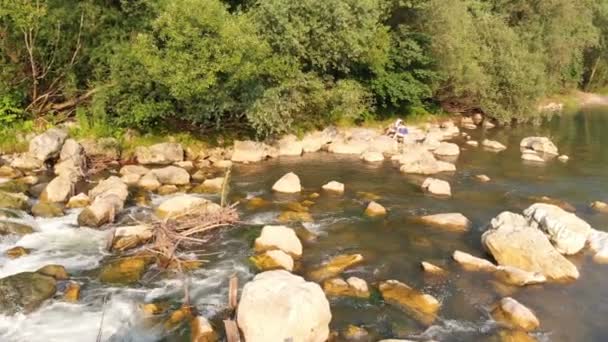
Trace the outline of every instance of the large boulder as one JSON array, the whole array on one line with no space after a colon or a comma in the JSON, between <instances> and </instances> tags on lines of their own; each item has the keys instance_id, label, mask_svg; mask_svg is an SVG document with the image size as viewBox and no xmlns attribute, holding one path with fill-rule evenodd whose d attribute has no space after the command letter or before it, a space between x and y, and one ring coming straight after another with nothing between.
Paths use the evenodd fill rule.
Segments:
<instances>
[{"instance_id":1,"label":"large boulder","mask_svg":"<svg viewBox=\"0 0 608 342\"><path fill-rule=\"evenodd\" d=\"M282 177L273 185L272 190L277 192L286 193L296 193L301 191L301 186L299 177L295 173L291 172L286 174Z\"/></svg>"},{"instance_id":2,"label":"large boulder","mask_svg":"<svg viewBox=\"0 0 608 342\"><path fill-rule=\"evenodd\" d=\"M396 280L389 280L381 283L380 282L379 289L384 300L401 308L411 315L417 320L426 325L430 325L435 319L441 303L434 297L416 290L405 284Z\"/></svg>"},{"instance_id":3,"label":"large boulder","mask_svg":"<svg viewBox=\"0 0 608 342\"><path fill-rule=\"evenodd\" d=\"M335 130L327 129L323 131L317 131L306 134L302 139L303 152L307 153L316 152L320 150L326 145L332 142L336 134Z\"/></svg>"},{"instance_id":4,"label":"large boulder","mask_svg":"<svg viewBox=\"0 0 608 342\"><path fill-rule=\"evenodd\" d=\"M235 141L234 145L234 149L231 160L234 162L246 163L253 162L258 162L266 159L274 154L273 148L265 144L260 142L250 141Z\"/></svg>"},{"instance_id":5,"label":"large boulder","mask_svg":"<svg viewBox=\"0 0 608 342\"><path fill-rule=\"evenodd\" d=\"M536 152L557 156L559 153L558 149L555 145L549 138L545 137L527 137L521 140L520 147L523 150L532 150Z\"/></svg>"},{"instance_id":6,"label":"large boulder","mask_svg":"<svg viewBox=\"0 0 608 342\"><path fill-rule=\"evenodd\" d=\"M260 252L277 249L289 254L295 258L300 258L302 254L302 245L294 230L284 226L270 226L270 225L263 228L260 236L255 241L255 248L256 252Z\"/></svg>"},{"instance_id":7,"label":"large boulder","mask_svg":"<svg viewBox=\"0 0 608 342\"><path fill-rule=\"evenodd\" d=\"M29 154L41 161L45 161L57 157L68 134L63 130L56 128L51 128L44 133L35 137L30 141L29 148Z\"/></svg>"},{"instance_id":8,"label":"large boulder","mask_svg":"<svg viewBox=\"0 0 608 342\"><path fill-rule=\"evenodd\" d=\"M51 298L57 291L55 278L35 272L24 272L0 279L0 313L11 315L23 310L27 312L35 310L46 300Z\"/></svg>"},{"instance_id":9,"label":"large boulder","mask_svg":"<svg viewBox=\"0 0 608 342\"><path fill-rule=\"evenodd\" d=\"M139 176L143 176L149 172L150 171L147 167L139 165L124 165L120 170L120 175L125 176L134 174Z\"/></svg>"},{"instance_id":10,"label":"large boulder","mask_svg":"<svg viewBox=\"0 0 608 342\"><path fill-rule=\"evenodd\" d=\"M25 224L12 221L6 221L0 220L0 236L13 234L18 235L24 235L29 234L35 232L31 226Z\"/></svg>"},{"instance_id":11,"label":"large boulder","mask_svg":"<svg viewBox=\"0 0 608 342\"><path fill-rule=\"evenodd\" d=\"M180 143L171 143L167 142L153 145L148 147L140 147L136 148L135 153L138 163L146 165L150 165L154 164L159 165L167 165L184 160L184 151Z\"/></svg>"},{"instance_id":12,"label":"large boulder","mask_svg":"<svg viewBox=\"0 0 608 342\"><path fill-rule=\"evenodd\" d=\"M201 213L214 213L220 210L220 206L219 205L203 198L198 197L191 195L179 195L166 200L159 205L156 210L156 215L161 218L176 217L188 214L192 212Z\"/></svg>"},{"instance_id":13,"label":"large boulder","mask_svg":"<svg viewBox=\"0 0 608 342\"><path fill-rule=\"evenodd\" d=\"M334 141L330 144L328 148L328 152L338 154L352 154L359 155L366 151L370 145L368 141L353 139L349 140L342 140Z\"/></svg>"},{"instance_id":14,"label":"large boulder","mask_svg":"<svg viewBox=\"0 0 608 342\"><path fill-rule=\"evenodd\" d=\"M179 167L173 166L169 166L159 169L151 170L161 184L168 185L185 185L190 183L190 174L184 169Z\"/></svg>"},{"instance_id":15,"label":"large boulder","mask_svg":"<svg viewBox=\"0 0 608 342\"><path fill-rule=\"evenodd\" d=\"M438 179L432 178L426 178L422 183L421 187L423 191L434 195L441 196L447 196L447 197L451 196L451 189L450 184L446 181Z\"/></svg>"},{"instance_id":16,"label":"large boulder","mask_svg":"<svg viewBox=\"0 0 608 342\"><path fill-rule=\"evenodd\" d=\"M535 203L524 211L524 215L528 218L533 225L538 227L543 230L560 253L568 255L575 254L584 248L592 229L590 225L572 213L566 211L555 205L543 203Z\"/></svg>"},{"instance_id":17,"label":"large boulder","mask_svg":"<svg viewBox=\"0 0 608 342\"><path fill-rule=\"evenodd\" d=\"M99 227L107 223L113 222L117 214L124 208L124 204L129 194L127 185L119 178L115 176L112 176L107 179L102 181L89 192L89 196L92 200L92 204L83 210L78 217L78 223L83 226L94 227Z\"/></svg>"},{"instance_id":18,"label":"large boulder","mask_svg":"<svg viewBox=\"0 0 608 342\"><path fill-rule=\"evenodd\" d=\"M372 152L377 152L389 155L398 153L399 149L399 143L394 139L386 135L381 135L376 137L369 141L367 151Z\"/></svg>"},{"instance_id":19,"label":"large boulder","mask_svg":"<svg viewBox=\"0 0 608 342\"><path fill-rule=\"evenodd\" d=\"M443 142L442 141L439 145L433 152L435 155L444 156L457 156L460 154L460 150L459 146L453 143Z\"/></svg>"},{"instance_id":20,"label":"large boulder","mask_svg":"<svg viewBox=\"0 0 608 342\"><path fill-rule=\"evenodd\" d=\"M243 334L244 339L248 342L290 341L297 342L325 342L329 336L329 324L331 320L331 315L329 303L319 285L305 280L286 271L277 270L260 273L250 282L244 286L238 308L238 324Z\"/></svg>"},{"instance_id":21,"label":"large boulder","mask_svg":"<svg viewBox=\"0 0 608 342\"><path fill-rule=\"evenodd\" d=\"M580 277L577 268L556 249L542 231L530 225L525 217L511 212L503 212L491 221L490 227L482 236L482 242L486 248L492 255L499 265L516 267L525 271L542 273L548 280L570 280Z\"/></svg>"},{"instance_id":22,"label":"large boulder","mask_svg":"<svg viewBox=\"0 0 608 342\"><path fill-rule=\"evenodd\" d=\"M278 154L280 156L300 156L303 152L303 143L294 135L287 135L281 139L277 142Z\"/></svg>"},{"instance_id":23,"label":"large boulder","mask_svg":"<svg viewBox=\"0 0 608 342\"><path fill-rule=\"evenodd\" d=\"M105 138L93 139L85 139L80 141L80 143L83 147L87 156L95 158L98 157L106 159L116 160L120 158L121 153L120 144L118 140L114 138L106 137Z\"/></svg>"},{"instance_id":24,"label":"large boulder","mask_svg":"<svg viewBox=\"0 0 608 342\"><path fill-rule=\"evenodd\" d=\"M382 153L373 151L368 151L363 153L360 157L364 161L372 163L376 162L380 162L384 160L384 156Z\"/></svg>"},{"instance_id":25,"label":"large boulder","mask_svg":"<svg viewBox=\"0 0 608 342\"><path fill-rule=\"evenodd\" d=\"M40 196L40 200L44 202L56 203L65 202L68 200L73 193L75 184L74 179L72 179L70 175L61 175L63 176L58 176L49 182Z\"/></svg>"},{"instance_id":26,"label":"large boulder","mask_svg":"<svg viewBox=\"0 0 608 342\"><path fill-rule=\"evenodd\" d=\"M511 297L506 297L501 299L492 312L494 319L501 323L513 328L528 331L536 330L540 325L539 321L532 311Z\"/></svg>"}]
</instances>

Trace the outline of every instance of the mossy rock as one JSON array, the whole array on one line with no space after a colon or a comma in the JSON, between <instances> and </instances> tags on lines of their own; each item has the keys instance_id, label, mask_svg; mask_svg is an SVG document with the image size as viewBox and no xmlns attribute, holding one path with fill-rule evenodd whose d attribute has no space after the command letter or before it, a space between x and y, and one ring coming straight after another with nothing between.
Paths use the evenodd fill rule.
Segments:
<instances>
[{"instance_id":1,"label":"mossy rock","mask_svg":"<svg viewBox=\"0 0 608 342\"><path fill-rule=\"evenodd\" d=\"M269 201L259 197L254 197L247 200L247 201L246 205L248 209L257 209L270 206L272 203Z\"/></svg>"},{"instance_id":2,"label":"mossy rock","mask_svg":"<svg viewBox=\"0 0 608 342\"><path fill-rule=\"evenodd\" d=\"M0 312L4 314L11 315L23 310L29 312L38 308L44 301L53 297L57 290L56 285L56 281L54 278L34 272L24 272L0 279Z\"/></svg>"},{"instance_id":3,"label":"mossy rock","mask_svg":"<svg viewBox=\"0 0 608 342\"><path fill-rule=\"evenodd\" d=\"M67 302L73 303L77 302L80 298L80 294L81 288L80 284L75 282L69 282L65 289L63 299Z\"/></svg>"},{"instance_id":4,"label":"mossy rock","mask_svg":"<svg viewBox=\"0 0 608 342\"><path fill-rule=\"evenodd\" d=\"M331 259L330 261L309 273L309 276L313 281L320 282L327 279L336 277L347 269L359 264L363 261L363 256L359 254L346 254L344 255L339 255Z\"/></svg>"},{"instance_id":5,"label":"mossy rock","mask_svg":"<svg viewBox=\"0 0 608 342\"><path fill-rule=\"evenodd\" d=\"M288 211L291 211L299 213L307 213L309 210L309 208L298 202L291 202L285 205L285 209Z\"/></svg>"},{"instance_id":6,"label":"mossy rock","mask_svg":"<svg viewBox=\"0 0 608 342\"><path fill-rule=\"evenodd\" d=\"M9 221L0 221L0 236L13 234L18 235L24 235L29 234L35 232L31 226L25 224Z\"/></svg>"},{"instance_id":7,"label":"mossy rock","mask_svg":"<svg viewBox=\"0 0 608 342\"><path fill-rule=\"evenodd\" d=\"M10 193L22 193L26 192L29 188L28 184L16 181L12 180L14 181L4 182L6 183L0 183L0 191L2 191Z\"/></svg>"},{"instance_id":8,"label":"mossy rock","mask_svg":"<svg viewBox=\"0 0 608 342\"><path fill-rule=\"evenodd\" d=\"M41 268L37 271L37 273L48 276L52 277L57 280L65 280L69 279L69 275L64 267L60 265L56 265L52 264L51 265L47 265Z\"/></svg>"},{"instance_id":9,"label":"mossy rock","mask_svg":"<svg viewBox=\"0 0 608 342\"><path fill-rule=\"evenodd\" d=\"M27 196L20 193L12 193L0 191L0 208L14 209L23 210L27 209L28 205L27 200Z\"/></svg>"},{"instance_id":10,"label":"mossy rock","mask_svg":"<svg viewBox=\"0 0 608 342\"><path fill-rule=\"evenodd\" d=\"M277 220L282 223L295 222L313 222L313 219L310 213L306 212L287 211L283 211L278 217Z\"/></svg>"},{"instance_id":11,"label":"mossy rock","mask_svg":"<svg viewBox=\"0 0 608 342\"><path fill-rule=\"evenodd\" d=\"M149 263L149 258L137 256L133 257L129 257L116 260L104 266L101 271L100 276L100 281L105 283L118 284L131 284L136 283L141 280Z\"/></svg>"},{"instance_id":12,"label":"mossy rock","mask_svg":"<svg viewBox=\"0 0 608 342\"><path fill-rule=\"evenodd\" d=\"M63 207L64 206L58 203L38 202L31 209L33 216L38 217L48 218L59 217L64 215Z\"/></svg>"}]
</instances>

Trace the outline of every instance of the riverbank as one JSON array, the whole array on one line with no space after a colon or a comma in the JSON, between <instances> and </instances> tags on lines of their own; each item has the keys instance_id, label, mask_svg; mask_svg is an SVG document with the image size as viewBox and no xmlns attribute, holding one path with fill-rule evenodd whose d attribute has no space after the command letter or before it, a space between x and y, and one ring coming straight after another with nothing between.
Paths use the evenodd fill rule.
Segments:
<instances>
[{"instance_id":1,"label":"riverbank","mask_svg":"<svg viewBox=\"0 0 608 342\"><path fill-rule=\"evenodd\" d=\"M33 139L27 154L3 156L4 189L20 208L9 210L12 233L0 240L0 279L8 278L0 286L10 290L17 274L32 271L26 276L44 280L55 292L40 293L39 309L30 314L3 315L0 336L11 342L35 331L39 336L63 336L74 329L58 328L69 309L72 322L81 322L80 336L95 336L103 310L111 313L102 332L105 339L151 333L150 341L165 338L188 341L192 323L191 312L210 320L221 335L229 275L236 273L244 287L240 293L245 306L238 322L250 342L259 333L299 334L298 326L305 326L321 336L333 331L338 340L348 340L355 334L366 334L371 342L390 337L421 341L506 340L513 335L525 339L592 340L580 330L591 317L576 320L558 311L559 306L580 307L601 290L593 284L602 276L603 233L588 228L580 219L596 228L605 225L600 205L589 207L589 201L605 200L605 156L600 152L603 139L601 116L576 137L563 134L579 131L577 119L551 126L496 128L472 121L439 123L412 129L410 138L400 144L371 128L328 129L267 144L240 140L230 148L205 150L205 154L189 154L185 146L169 143L138 148L132 161L108 153L102 158L55 129ZM220 202L219 193L227 167L231 169L229 202L238 201L239 224L219 231L203 248L183 251L180 256L205 261L191 270L191 310L184 309L180 277L158 272L159 265L144 258L129 258L146 246L146 225L155 223L154 217L190 204L209 208ZM504 312L525 306L536 316L520 327L504 320ZM66 306L64 284L80 284L80 300ZM68 274L52 281L42 268L50 263L64 266ZM261 295L269 282L282 285L283 291L271 298ZM525 251L535 262L515 265L508 261ZM565 232L553 222L576 222L576 232ZM517 228L524 228L526 239L503 238ZM81 161L82 154L69 151L84 151L85 159L104 161L96 168ZM284 320L286 316L308 317L299 324ZM168 321L184 313L176 331ZM301 290L306 303L290 300ZM140 307L157 310L150 320ZM262 272L279 267L288 270L278 273ZM292 315L275 312L278 307L287 308ZM532 252L527 244L531 235L534 239ZM499 214L505 210L514 213L506 218ZM86 322L77 316L86 311ZM583 247L589 238L593 247ZM117 275L117 269L131 270Z\"/></svg>"}]
</instances>

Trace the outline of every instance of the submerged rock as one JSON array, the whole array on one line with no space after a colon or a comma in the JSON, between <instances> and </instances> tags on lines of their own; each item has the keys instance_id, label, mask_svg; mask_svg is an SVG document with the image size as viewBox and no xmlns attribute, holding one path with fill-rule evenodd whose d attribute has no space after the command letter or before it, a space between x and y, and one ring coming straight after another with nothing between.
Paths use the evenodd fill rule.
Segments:
<instances>
[{"instance_id":1,"label":"submerged rock","mask_svg":"<svg viewBox=\"0 0 608 342\"><path fill-rule=\"evenodd\" d=\"M168 199L161 203L156 210L156 215L161 218L176 217L187 214L193 211L200 212L213 213L217 212L221 209L219 205L203 198L198 197L191 195L179 195Z\"/></svg>"},{"instance_id":2,"label":"submerged rock","mask_svg":"<svg viewBox=\"0 0 608 342\"><path fill-rule=\"evenodd\" d=\"M558 149L549 138L545 137L525 137L520 143L520 148L526 150L532 150L536 152L548 154L553 155L559 155Z\"/></svg>"},{"instance_id":3,"label":"submerged rock","mask_svg":"<svg viewBox=\"0 0 608 342\"><path fill-rule=\"evenodd\" d=\"M467 231L471 224L471 221L463 215L459 213L444 213L440 214L436 214L419 217L421 221L427 224L445 228L449 230L462 231Z\"/></svg>"},{"instance_id":4,"label":"submerged rock","mask_svg":"<svg viewBox=\"0 0 608 342\"><path fill-rule=\"evenodd\" d=\"M372 217L379 216L383 216L387 214L387 210L381 205L375 201L371 201L368 205L365 211L365 215Z\"/></svg>"},{"instance_id":5,"label":"submerged rock","mask_svg":"<svg viewBox=\"0 0 608 342\"><path fill-rule=\"evenodd\" d=\"M18 235L24 235L33 233L34 231L32 227L28 225L16 222L10 221L4 221L0 220L0 236L13 234Z\"/></svg>"},{"instance_id":6,"label":"submerged rock","mask_svg":"<svg viewBox=\"0 0 608 342\"><path fill-rule=\"evenodd\" d=\"M24 272L0 279L0 312L4 314L11 315L23 310L29 312L38 308L44 301L53 297L56 292L56 280L52 277L40 274L36 272Z\"/></svg>"},{"instance_id":7,"label":"submerged rock","mask_svg":"<svg viewBox=\"0 0 608 342\"><path fill-rule=\"evenodd\" d=\"M293 271L294 265L294 261L290 255L281 250L269 250L257 255L250 258L251 261L259 270L264 271L282 269L289 271Z\"/></svg>"},{"instance_id":8,"label":"submerged rock","mask_svg":"<svg viewBox=\"0 0 608 342\"><path fill-rule=\"evenodd\" d=\"M450 184L446 181L438 179L432 178L426 178L422 184L421 187L423 191L434 195L441 196L451 196L451 189Z\"/></svg>"},{"instance_id":9,"label":"submerged rock","mask_svg":"<svg viewBox=\"0 0 608 342\"><path fill-rule=\"evenodd\" d=\"M109 263L102 268L99 278L101 282L105 283L120 284L128 284L137 283L142 278L148 264L147 258L135 256L133 257L125 257Z\"/></svg>"},{"instance_id":10,"label":"submerged rock","mask_svg":"<svg viewBox=\"0 0 608 342\"><path fill-rule=\"evenodd\" d=\"M63 206L57 203L37 202L31 209L33 216L38 217L50 218L55 217L59 217L64 215Z\"/></svg>"},{"instance_id":11,"label":"submerged rock","mask_svg":"<svg viewBox=\"0 0 608 342\"><path fill-rule=\"evenodd\" d=\"M482 236L482 242L486 248L493 256L500 266L513 266L528 272L539 272L549 279L554 280L570 280L580 277L577 268L556 249L542 231L537 228L530 226L528 222L523 216L509 212L503 212L491 221L491 226Z\"/></svg>"},{"instance_id":12,"label":"submerged rock","mask_svg":"<svg viewBox=\"0 0 608 342\"><path fill-rule=\"evenodd\" d=\"M295 258L300 258L302 255L302 251L303 247L294 230L284 226L272 226L268 225L263 227L261 234L255 241L255 245L254 247L256 252L260 252L277 249L289 254Z\"/></svg>"},{"instance_id":13,"label":"submerged rock","mask_svg":"<svg viewBox=\"0 0 608 342\"><path fill-rule=\"evenodd\" d=\"M177 143L171 143L167 142L154 145L147 147L140 147L136 148L135 153L138 163L146 165L154 164L159 165L167 165L184 160L184 152L182 146Z\"/></svg>"},{"instance_id":14,"label":"submerged rock","mask_svg":"<svg viewBox=\"0 0 608 342\"><path fill-rule=\"evenodd\" d=\"M2 191L0 191L0 208L9 209L25 210L28 206L28 197L23 194L10 193Z\"/></svg>"},{"instance_id":15,"label":"submerged rock","mask_svg":"<svg viewBox=\"0 0 608 342\"><path fill-rule=\"evenodd\" d=\"M320 282L327 279L336 277L342 273L347 269L355 266L359 264L363 261L363 256L360 254L346 254L342 255L339 255L331 259L323 265L313 270L309 273L309 277L316 282Z\"/></svg>"},{"instance_id":16,"label":"submerged rock","mask_svg":"<svg viewBox=\"0 0 608 342\"><path fill-rule=\"evenodd\" d=\"M481 145L486 149L495 152L499 152L505 150L507 147L501 143L500 142L486 139L482 141Z\"/></svg>"},{"instance_id":17,"label":"submerged rock","mask_svg":"<svg viewBox=\"0 0 608 342\"><path fill-rule=\"evenodd\" d=\"M379 289L385 301L398 306L414 317L417 320L426 325L431 325L436 318L440 305L439 301L434 297L416 290L405 284L396 280L390 280L380 283Z\"/></svg>"},{"instance_id":18,"label":"submerged rock","mask_svg":"<svg viewBox=\"0 0 608 342\"><path fill-rule=\"evenodd\" d=\"M31 250L23 247L17 246L7 250L5 253L7 257L11 258L9 259L14 259L27 255L31 252Z\"/></svg>"},{"instance_id":19,"label":"submerged rock","mask_svg":"<svg viewBox=\"0 0 608 342\"><path fill-rule=\"evenodd\" d=\"M457 262L467 270L472 271L481 271L492 272L496 271L496 266L489 261L481 258L476 257L467 253L458 250L453 253L453 259Z\"/></svg>"},{"instance_id":20,"label":"submerged rock","mask_svg":"<svg viewBox=\"0 0 608 342\"><path fill-rule=\"evenodd\" d=\"M365 280L355 277L351 277L346 280L339 278L333 278L323 281L323 289L327 296L331 296L342 297L346 297L369 298L370 294L367 283Z\"/></svg>"},{"instance_id":21,"label":"submerged rock","mask_svg":"<svg viewBox=\"0 0 608 342\"><path fill-rule=\"evenodd\" d=\"M566 211L555 205L540 203L535 203L524 211L524 215L536 226L543 230L560 253L568 255L575 254L584 248L588 238L592 231L591 226L574 214Z\"/></svg>"},{"instance_id":22,"label":"submerged rock","mask_svg":"<svg viewBox=\"0 0 608 342\"><path fill-rule=\"evenodd\" d=\"M506 297L500 300L500 301L492 312L492 316L499 322L516 329L521 329L525 331L531 331L536 329L541 325L534 313L529 309L511 297Z\"/></svg>"},{"instance_id":23,"label":"submerged rock","mask_svg":"<svg viewBox=\"0 0 608 342\"><path fill-rule=\"evenodd\" d=\"M295 173L291 172L286 174L282 177L273 185L272 190L277 192L286 193L296 193L301 191L300 179Z\"/></svg>"},{"instance_id":24,"label":"submerged rock","mask_svg":"<svg viewBox=\"0 0 608 342\"><path fill-rule=\"evenodd\" d=\"M298 222L312 222L314 221L311 214L310 213L305 211L300 211L288 210L283 212L277 217L277 221L281 223Z\"/></svg>"},{"instance_id":25,"label":"submerged rock","mask_svg":"<svg viewBox=\"0 0 608 342\"><path fill-rule=\"evenodd\" d=\"M535 152L533 151L524 151L524 153L522 153L521 158L522 160L531 162L544 163L545 161L545 159L544 159Z\"/></svg>"},{"instance_id":26,"label":"submerged rock","mask_svg":"<svg viewBox=\"0 0 608 342\"><path fill-rule=\"evenodd\" d=\"M58 156L63 144L66 139L68 134L63 130L56 128L51 128L44 133L35 137L30 141L29 148L29 154L41 161L45 161Z\"/></svg>"},{"instance_id":27,"label":"submerged rock","mask_svg":"<svg viewBox=\"0 0 608 342\"><path fill-rule=\"evenodd\" d=\"M292 341L325 342L329 336L329 324L331 320L331 315L329 303L319 285L311 282L307 282L302 278L285 271L280 270L260 273L251 281L244 286L238 308L238 324L247 342Z\"/></svg>"}]
</instances>

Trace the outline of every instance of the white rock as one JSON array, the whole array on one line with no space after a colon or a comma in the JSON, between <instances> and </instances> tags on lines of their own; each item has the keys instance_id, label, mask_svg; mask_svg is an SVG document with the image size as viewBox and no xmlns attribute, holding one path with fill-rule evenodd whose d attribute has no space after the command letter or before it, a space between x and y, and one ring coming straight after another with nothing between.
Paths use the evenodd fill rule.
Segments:
<instances>
[{"instance_id":1,"label":"white rock","mask_svg":"<svg viewBox=\"0 0 608 342\"><path fill-rule=\"evenodd\" d=\"M214 213L220 210L220 206L217 204L205 199L191 195L179 195L168 199L161 203L156 210L156 215L162 218L171 217L176 217L187 214L194 211L206 212L210 214Z\"/></svg>"},{"instance_id":2,"label":"white rock","mask_svg":"<svg viewBox=\"0 0 608 342\"><path fill-rule=\"evenodd\" d=\"M334 192L339 193L343 193L345 188L344 184L336 181L330 181L330 182L322 186L322 189L326 191Z\"/></svg>"},{"instance_id":3,"label":"white rock","mask_svg":"<svg viewBox=\"0 0 608 342\"><path fill-rule=\"evenodd\" d=\"M22 170L32 170L39 169L43 167L43 162L40 160L26 153L18 156L14 159L12 161L10 164L11 167L16 168Z\"/></svg>"},{"instance_id":4,"label":"white rock","mask_svg":"<svg viewBox=\"0 0 608 342\"><path fill-rule=\"evenodd\" d=\"M472 147L477 147L479 146L479 142L475 140L470 140L466 141L466 144Z\"/></svg>"},{"instance_id":5,"label":"white rock","mask_svg":"<svg viewBox=\"0 0 608 342\"><path fill-rule=\"evenodd\" d=\"M384 160L384 156L383 154L379 152L378 152L369 151L365 152L361 155L361 159L367 162L380 162Z\"/></svg>"},{"instance_id":6,"label":"white rock","mask_svg":"<svg viewBox=\"0 0 608 342\"><path fill-rule=\"evenodd\" d=\"M481 271L492 272L496 271L496 266L489 261L484 259L479 258L464 252L456 250L453 254L453 259L461 265L466 269L472 271Z\"/></svg>"},{"instance_id":7,"label":"white rock","mask_svg":"<svg viewBox=\"0 0 608 342\"><path fill-rule=\"evenodd\" d=\"M148 147L138 147L135 151L137 161L141 164L148 165L154 164L159 165L168 165L177 162L183 161L184 157L184 151L181 144L167 142L153 145Z\"/></svg>"},{"instance_id":8,"label":"white rock","mask_svg":"<svg viewBox=\"0 0 608 342\"><path fill-rule=\"evenodd\" d=\"M569 255L576 254L584 248L588 238L592 231L591 226L574 214L566 211L557 206L544 203L535 203L524 211L524 216L534 223L545 232L558 251L563 254Z\"/></svg>"},{"instance_id":9,"label":"white rock","mask_svg":"<svg viewBox=\"0 0 608 342\"><path fill-rule=\"evenodd\" d=\"M282 177L273 185L272 190L283 193L296 193L301 191L301 186L299 177L295 173L291 172L286 174Z\"/></svg>"},{"instance_id":10,"label":"white rock","mask_svg":"<svg viewBox=\"0 0 608 342\"><path fill-rule=\"evenodd\" d=\"M484 148L490 150L490 151L499 152L505 150L507 147L501 143L500 142L486 139L481 143Z\"/></svg>"},{"instance_id":11,"label":"white rock","mask_svg":"<svg viewBox=\"0 0 608 342\"><path fill-rule=\"evenodd\" d=\"M190 175L186 170L176 166L168 166L160 169L156 169L151 171L156 177L161 184L166 185L186 185L190 183Z\"/></svg>"},{"instance_id":12,"label":"white rock","mask_svg":"<svg viewBox=\"0 0 608 342\"><path fill-rule=\"evenodd\" d=\"M560 155L558 158L558 160L565 163L565 162L569 161L569 156L565 155Z\"/></svg>"},{"instance_id":13,"label":"white rock","mask_svg":"<svg viewBox=\"0 0 608 342\"><path fill-rule=\"evenodd\" d=\"M421 186L422 190L431 194L441 196L451 196L451 189L450 184L446 181L438 179L432 178L426 178Z\"/></svg>"},{"instance_id":14,"label":"white rock","mask_svg":"<svg viewBox=\"0 0 608 342\"><path fill-rule=\"evenodd\" d=\"M238 324L247 342L281 342L285 341L302 342L325 342L329 336L329 324L331 320L331 315L329 303L320 286L312 282L307 282L302 278L282 270L259 273L251 282L244 285L238 309Z\"/></svg>"},{"instance_id":15,"label":"white rock","mask_svg":"<svg viewBox=\"0 0 608 342\"><path fill-rule=\"evenodd\" d=\"M436 155L443 156L457 156L460 154L460 150L459 146L453 143L443 142L432 152Z\"/></svg>"},{"instance_id":16,"label":"white rock","mask_svg":"<svg viewBox=\"0 0 608 342\"><path fill-rule=\"evenodd\" d=\"M41 161L45 161L58 156L62 146L68 135L66 131L56 128L51 128L44 133L35 137L30 141L29 148L29 154Z\"/></svg>"},{"instance_id":17,"label":"white rock","mask_svg":"<svg viewBox=\"0 0 608 342\"><path fill-rule=\"evenodd\" d=\"M155 174L153 172L149 172L140 178L137 185L143 189L149 191L153 191L157 189L162 185L159 181Z\"/></svg>"},{"instance_id":18,"label":"white rock","mask_svg":"<svg viewBox=\"0 0 608 342\"><path fill-rule=\"evenodd\" d=\"M287 135L278 141L277 145L278 147L278 152L279 156L300 156L303 152L303 145L302 141L298 140L295 135Z\"/></svg>"},{"instance_id":19,"label":"white rock","mask_svg":"<svg viewBox=\"0 0 608 342\"><path fill-rule=\"evenodd\" d=\"M373 201L368 204L368 205L364 213L368 216L373 216L371 217L378 216L382 216L386 215L387 211L383 206L378 203L374 201Z\"/></svg>"},{"instance_id":20,"label":"white rock","mask_svg":"<svg viewBox=\"0 0 608 342\"><path fill-rule=\"evenodd\" d=\"M234 145L234 149L231 160L234 162L244 163L257 162L261 161L273 155L274 153L273 149L269 146L265 144L260 142L248 141L235 141Z\"/></svg>"},{"instance_id":21,"label":"white rock","mask_svg":"<svg viewBox=\"0 0 608 342\"><path fill-rule=\"evenodd\" d=\"M54 203L63 202L67 201L72 194L73 193L75 184L71 178L66 176L58 176L49 182L40 197L42 201Z\"/></svg>"},{"instance_id":22,"label":"white rock","mask_svg":"<svg viewBox=\"0 0 608 342\"><path fill-rule=\"evenodd\" d=\"M255 250L258 252L269 250L278 249L283 251L291 255L295 258L301 257L302 253L302 245L295 232L293 229L283 226L273 226L269 225L263 227L261 234L255 241Z\"/></svg>"},{"instance_id":23,"label":"white rock","mask_svg":"<svg viewBox=\"0 0 608 342\"><path fill-rule=\"evenodd\" d=\"M479 182L485 182L483 183L491 181L490 177L486 176L488 175L480 174L482 175L477 175L475 176L477 180L481 181Z\"/></svg>"},{"instance_id":24,"label":"white rock","mask_svg":"<svg viewBox=\"0 0 608 342\"><path fill-rule=\"evenodd\" d=\"M124 176L134 174L140 176L147 174L150 170L146 167L139 165L126 165L121 168L119 173Z\"/></svg>"},{"instance_id":25,"label":"white rock","mask_svg":"<svg viewBox=\"0 0 608 342\"><path fill-rule=\"evenodd\" d=\"M462 231L467 231L471 224L471 221L466 217L460 213L440 213L442 214L427 215L420 218L423 222L428 224L453 230Z\"/></svg>"},{"instance_id":26,"label":"white rock","mask_svg":"<svg viewBox=\"0 0 608 342\"><path fill-rule=\"evenodd\" d=\"M521 159L527 161L540 163L544 163L545 161L543 158L533 151L527 152L529 151L525 151L521 156Z\"/></svg>"},{"instance_id":27,"label":"white rock","mask_svg":"<svg viewBox=\"0 0 608 342\"><path fill-rule=\"evenodd\" d=\"M522 140L520 144L520 148L525 149L532 150L537 152L542 153L553 155L559 155L558 149L549 138L545 137L527 137Z\"/></svg>"}]
</instances>

